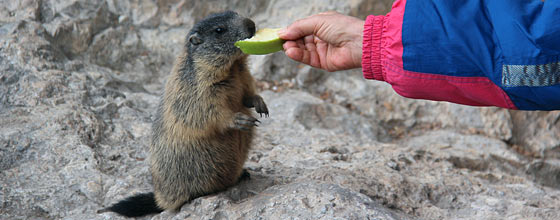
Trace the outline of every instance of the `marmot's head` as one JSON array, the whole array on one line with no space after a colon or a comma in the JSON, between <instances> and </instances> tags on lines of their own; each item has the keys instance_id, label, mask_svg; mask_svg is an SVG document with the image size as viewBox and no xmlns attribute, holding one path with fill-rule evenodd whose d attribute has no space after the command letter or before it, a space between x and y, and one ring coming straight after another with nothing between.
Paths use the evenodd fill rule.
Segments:
<instances>
[{"instance_id":1,"label":"marmot's head","mask_svg":"<svg viewBox=\"0 0 560 220\"><path fill-rule=\"evenodd\" d=\"M206 61L211 61L217 65L224 64L243 55L241 51L233 44L237 41L252 37L255 33L255 24L252 20L243 17L232 11L225 11L227 12L218 13L210 15L194 25L187 37L186 45L188 54L197 60L202 59Z\"/></svg>"}]
</instances>

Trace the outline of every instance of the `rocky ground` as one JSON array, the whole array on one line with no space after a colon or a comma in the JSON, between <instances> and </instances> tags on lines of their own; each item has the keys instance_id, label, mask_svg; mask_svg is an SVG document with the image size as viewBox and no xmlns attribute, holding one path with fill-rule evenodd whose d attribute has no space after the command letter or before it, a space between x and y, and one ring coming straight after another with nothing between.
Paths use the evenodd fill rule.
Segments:
<instances>
[{"instance_id":1,"label":"rocky ground","mask_svg":"<svg viewBox=\"0 0 560 220\"><path fill-rule=\"evenodd\" d=\"M527 112L463 106L448 103L406 99L397 95L386 83L364 80L359 71L328 73L297 64L280 53L251 57L251 69L270 110L270 117L263 119L246 166L253 177L224 192L196 199L183 207L179 213L165 212L142 219L560 219L560 112ZM120 219L112 213L96 214L97 210L135 193L151 191L147 160L152 119L167 75L188 31L194 22L212 12L233 9L253 19L259 27L282 27L299 18L326 10L333 10L363 18L369 14L384 14L390 10L391 1L344 1L340 0L284 1L233 0L221 1L161 0L96 1L78 0L0 0L0 202L0 219Z\"/></svg>"}]
</instances>

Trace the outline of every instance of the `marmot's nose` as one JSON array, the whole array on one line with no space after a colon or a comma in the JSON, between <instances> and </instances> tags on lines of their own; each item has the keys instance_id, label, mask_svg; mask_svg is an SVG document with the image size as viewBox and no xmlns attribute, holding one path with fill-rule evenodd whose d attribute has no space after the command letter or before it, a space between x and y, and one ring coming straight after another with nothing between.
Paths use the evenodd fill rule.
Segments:
<instances>
[{"instance_id":1,"label":"marmot's nose","mask_svg":"<svg viewBox=\"0 0 560 220\"><path fill-rule=\"evenodd\" d=\"M246 17L243 21L244 24L247 29L248 32L250 36L249 37L255 36L254 35L256 30L255 25L255 23L251 20L247 18Z\"/></svg>"}]
</instances>

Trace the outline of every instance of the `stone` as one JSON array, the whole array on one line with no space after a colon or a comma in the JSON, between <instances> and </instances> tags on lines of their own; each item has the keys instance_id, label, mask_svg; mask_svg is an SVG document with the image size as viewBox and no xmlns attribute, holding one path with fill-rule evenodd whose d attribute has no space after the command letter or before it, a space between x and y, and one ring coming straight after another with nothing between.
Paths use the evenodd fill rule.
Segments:
<instances>
[{"instance_id":1,"label":"stone","mask_svg":"<svg viewBox=\"0 0 560 220\"><path fill-rule=\"evenodd\" d=\"M388 83L363 79L360 70L327 72L297 63L278 52L270 55L250 57L250 68L257 81L259 92L269 107L270 117L262 118L245 167L252 177L224 191L194 199L181 207L178 212L167 211L139 219L394 219L560 219L559 154L560 127L558 111L534 112L463 106L449 103L407 99L395 93ZM392 1L351 1L333 0L292 1L224 0L207 2L186 0L107 0L103 1L69 0L18 1L0 0L0 219L126 219L113 213L96 213L101 209L133 194L152 191L151 178L148 165L151 128L165 81L192 25L210 13L230 9L252 18L259 28L283 27L300 18L327 10L334 10L364 19L369 14L384 14L390 10Z\"/></svg>"},{"instance_id":2,"label":"stone","mask_svg":"<svg viewBox=\"0 0 560 220\"><path fill-rule=\"evenodd\" d=\"M560 111L554 111L548 112L536 111L532 112L516 111L511 111L513 122L513 135L512 142L520 153L533 157L542 158L560 158Z\"/></svg>"},{"instance_id":3,"label":"stone","mask_svg":"<svg viewBox=\"0 0 560 220\"><path fill-rule=\"evenodd\" d=\"M432 152L434 157L441 158L450 162L457 168L463 168L480 171L505 167L519 167L523 162L523 158L510 148L503 141L488 138L484 136L476 135L463 135L458 133L441 130L439 131L429 132L418 137L411 138L404 144L412 151Z\"/></svg>"},{"instance_id":4,"label":"stone","mask_svg":"<svg viewBox=\"0 0 560 220\"><path fill-rule=\"evenodd\" d=\"M229 200L225 200L219 196L209 196L206 201L199 200L195 200L188 205L183 207L178 215L167 212L165 212L153 219L266 219L271 217L282 219L298 218L305 219L392 219L409 219L405 216L397 213L380 205L363 194L332 184L310 181L305 182L298 182L270 187L256 195L252 195L249 199L236 202Z\"/></svg>"}]
</instances>

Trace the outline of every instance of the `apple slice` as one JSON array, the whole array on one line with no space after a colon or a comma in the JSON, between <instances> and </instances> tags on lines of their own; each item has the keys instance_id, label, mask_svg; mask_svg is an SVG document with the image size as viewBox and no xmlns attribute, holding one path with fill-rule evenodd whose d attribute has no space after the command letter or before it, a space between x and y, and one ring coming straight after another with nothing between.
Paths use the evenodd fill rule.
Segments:
<instances>
[{"instance_id":1,"label":"apple slice","mask_svg":"<svg viewBox=\"0 0 560 220\"><path fill-rule=\"evenodd\" d=\"M285 41L279 38L277 33L280 28L273 29L269 28L265 28L257 31L253 37L251 38L235 42L235 46L241 49L242 52L247 54L260 55L272 53L282 50L283 48L282 46Z\"/></svg>"}]
</instances>

